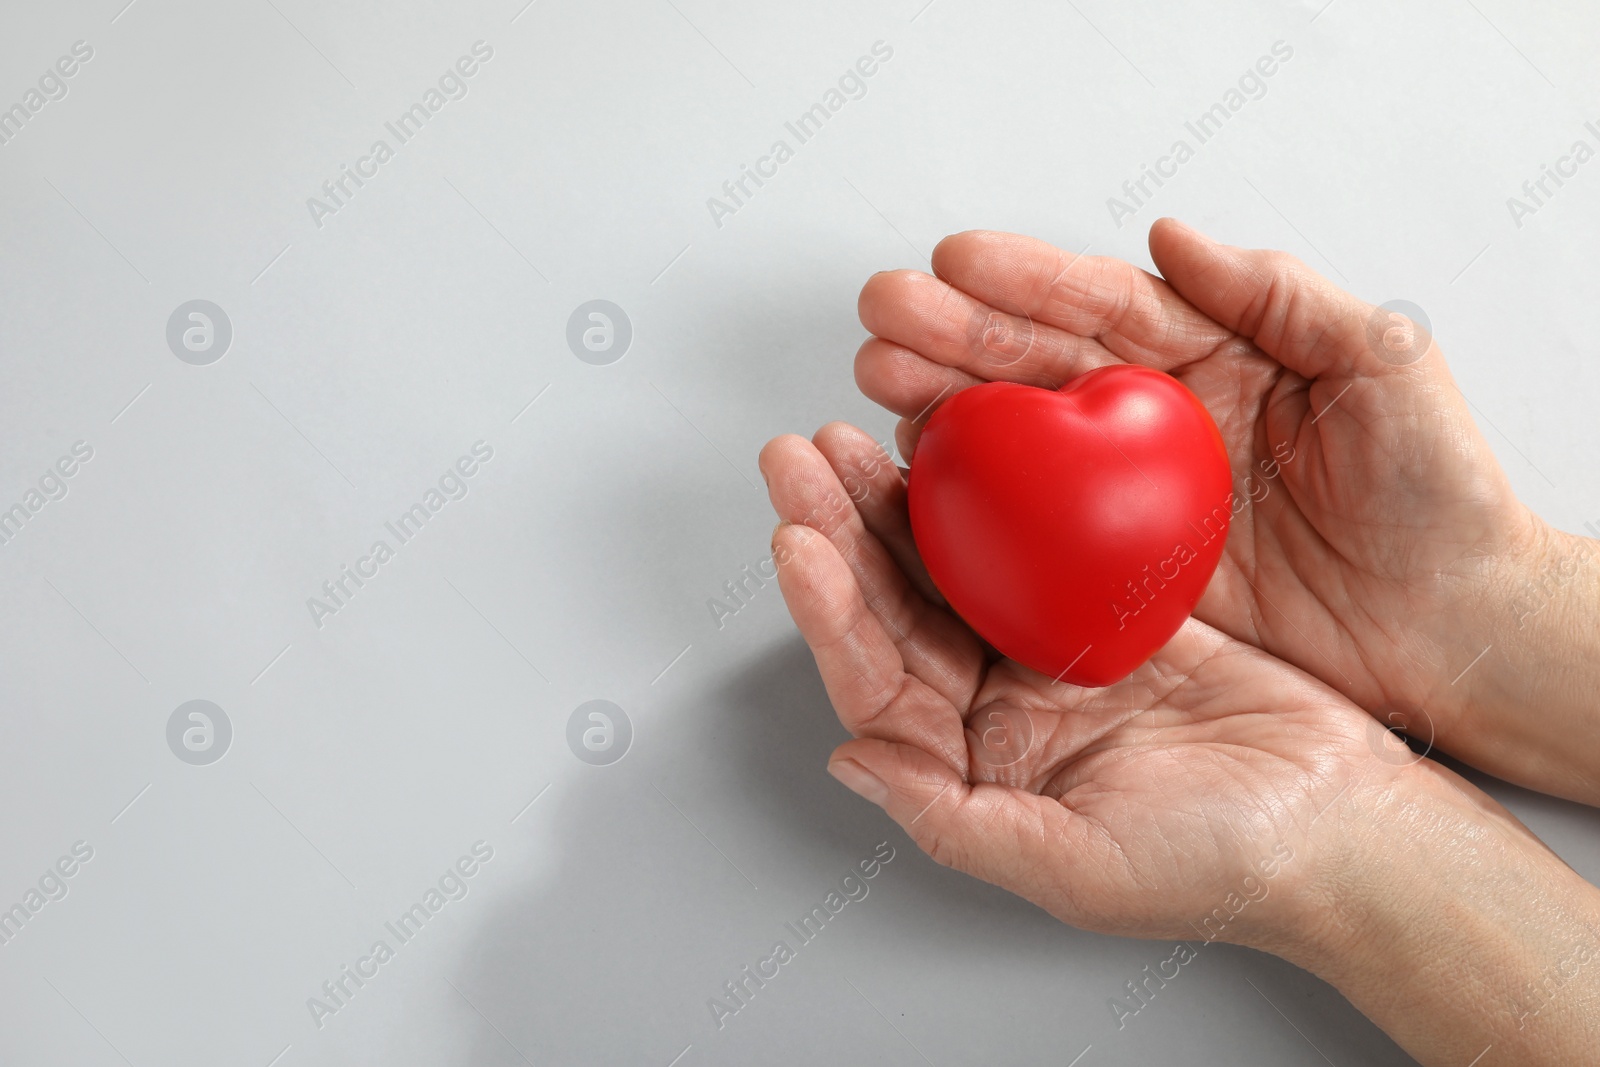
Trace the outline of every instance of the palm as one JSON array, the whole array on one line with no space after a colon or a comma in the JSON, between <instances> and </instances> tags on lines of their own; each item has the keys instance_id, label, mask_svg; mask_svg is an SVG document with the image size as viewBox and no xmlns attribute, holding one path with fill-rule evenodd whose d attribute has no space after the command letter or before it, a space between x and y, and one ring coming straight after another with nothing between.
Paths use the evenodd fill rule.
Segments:
<instances>
[{"instance_id":1,"label":"palm","mask_svg":"<svg viewBox=\"0 0 1600 1067\"><path fill-rule=\"evenodd\" d=\"M1099 874L1093 883L1077 877L1077 907L1093 911L1098 929L1151 936L1190 936L1192 923L1211 911L1281 845L1278 858L1291 857L1311 825L1354 776L1373 769L1366 717L1294 670L1193 621L1149 662L1117 685L1094 691L1060 685L1008 659L987 667L970 707L956 710L965 726L969 781L994 781L1034 795L1017 799L1018 806L1055 804L1084 821L1074 848L1059 851L1060 867L1029 896L1050 908L1065 866L1084 867ZM1013 765L1006 762L1022 747L1015 739L1029 721L1034 733L1025 755ZM1161 918L1152 917L1146 892L1152 885L1164 888Z\"/></svg>"},{"instance_id":2,"label":"palm","mask_svg":"<svg viewBox=\"0 0 1600 1067\"><path fill-rule=\"evenodd\" d=\"M1148 663L1115 686L1091 691L1058 683L1011 660L990 658L977 636L935 600L910 539L900 471L873 458L874 444L858 430L833 423L811 442L781 437L762 453L774 508L794 526L775 535L783 595L814 652L840 718L861 740L843 746L888 746L925 791L927 812L959 788L980 784L986 836L1008 850L1004 864L993 868L912 810L909 828L936 858L1002 884L1077 925L1149 936L1184 935L1265 862L1292 856L1313 822L1354 778L1395 769L1375 757L1370 719L1323 686L1261 652L1193 620Z\"/></svg>"},{"instance_id":3,"label":"palm","mask_svg":"<svg viewBox=\"0 0 1600 1067\"><path fill-rule=\"evenodd\" d=\"M1312 672L1368 707L1422 707L1435 686L1466 664L1449 662L1467 588L1496 544L1515 537L1521 511L1434 350L1409 367L1384 362L1369 345L1365 313L1308 288L1271 302L1234 274L1195 267L1197 248L1172 227L1154 233L1185 292L1115 259L1075 259L1038 242L997 234L963 234L942 243L934 258L941 279L905 272L876 275L862 292L861 317L875 335L858 356L857 377L868 394L902 415L901 449L910 455L920 423L938 402L960 388L986 380L1011 380L1053 387L1093 367L1129 361L1170 372L1210 409L1227 443L1241 505L1218 573L1196 611L1197 617ZM1227 325L1199 311L1185 295L1221 317Z\"/></svg>"}]
</instances>

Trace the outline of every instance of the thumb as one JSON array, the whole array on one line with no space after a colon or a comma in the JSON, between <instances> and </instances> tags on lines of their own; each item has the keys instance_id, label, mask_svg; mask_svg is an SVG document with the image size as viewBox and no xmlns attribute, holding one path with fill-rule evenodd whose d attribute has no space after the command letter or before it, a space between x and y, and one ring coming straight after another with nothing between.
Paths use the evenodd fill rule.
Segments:
<instances>
[{"instance_id":1,"label":"thumb","mask_svg":"<svg viewBox=\"0 0 1600 1067\"><path fill-rule=\"evenodd\" d=\"M1104 869L1107 849L1086 818L1073 813L1056 800L997 783L969 784L945 762L913 746L864 737L842 744L831 757L828 771L853 791L883 808L933 860L1021 895L1066 922L1079 926L1093 923L1079 899L1083 886L1071 884Z\"/></svg>"},{"instance_id":2,"label":"thumb","mask_svg":"<svg viewBox=\"0 0 1600 1067\"><path fill-rule=\"evenodd\" d=\"M1153 225L1148 238L1152 258L1166 281L1196 308L1226 328L1249 339L1284 366L1306 378L1371 376L1417 366L1426 371L1443 372L1442 358L1425 321L1364 302L1306 266L1300 259L1282 251L1245 249L1221 244L1173 218L1162 218Z\"/></svg>"}]
</instances>

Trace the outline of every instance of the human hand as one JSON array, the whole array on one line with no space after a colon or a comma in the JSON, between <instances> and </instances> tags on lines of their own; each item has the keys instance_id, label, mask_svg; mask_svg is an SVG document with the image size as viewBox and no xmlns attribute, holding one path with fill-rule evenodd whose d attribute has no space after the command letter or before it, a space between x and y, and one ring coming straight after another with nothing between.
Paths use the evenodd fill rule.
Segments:
<instances>
[{"instance_id":1,"label":"human hand","mask_svg":"<svg viewBox=\"0 0 1600 1067\"><path fill-rule=\"evenodd\" d=\"M1554 532L1520 503L1480 434L1431 337L1395 323L1285 254L1225 247L1170 219L1151 228L1151 252L1164 280L1115 259L1074 256L1027 237L974 231L946 238L933 252L934 277L914 271L885 272L869 280L860 297L860 318L873 335L857 355L856 378L865 393L903 417L897 438L909 458L922 424L944 398L982 380L1007 380L1053 388L1094 367L1128 361L1168 372L1192 390L1211 411L1229 448L1235 480L1234 518L1223 559L1196 617L1317 676L1378 717L1495 774L1561 795L1600 802L1600 740L1573 748L1560 729L1592 721L1596 627L1572 634L1571 617L1600 609L1600 553L1579 556L1581 577L1561 583L1568 605L1537 620L1561 632L1554 641L1528 629L1519 602L1530 578L1573 556L1576 540ZM1532 703L1545 712L1537 722L1524 711Z\"/></svg>"},{"instance_id":2,"label":"human hand","mask_svg":"<svg viewBox=\"0 0 1600 1067\"><path fill-rule=\"evenodd\" d=\"M1555 1006L1529 1001L1523 989L1600 924L1595 894L1497 804L1431 760L1417 761L1361 710L1306 674L1194 620L1129 679L1096 691L1058 683L1013 661L998 659L938 599L911 541L902 473L863 432L836 422L809 441L789 435L767 444L760 461L780 523L772 542L782 596L815 656L834 708L855 738L836 749L829 770L851 789L878 804L934 859L1014 891L1075 926L1134 936L1233 941L1277 953L1327 978L1423 1062L1458 1066L1497 1042L1496 1063L1565 1064L1597 1040L1598 968L1571 981Z\"/></svg>"},{"instance_id":3,"label":"human hand","mask_svg":"<svg viewBox=\"0 0 1600 1067\"><path fill-rule=\"evenodd\" d=\"M1369 743L1369 718L1316 680L1193 619L1154 658L1121 683L1097 690L1063 684L1009 659L990 659L978 637L934 598L908 533L903 476L862 431L837 423L824 428L813 443L792 435L768 443L759 460L782 524L774 534L774 555L786 604L817 659L828 693L844 725L859 738L836 751L829 770L883 807L935 858L1018 892L1073 925L1139 936L1196 937L1195 924L1244 883L1261 882L1264 865L1285 882L1307 880L1313 863L1303 843L1318 824L1332 831L1340 817L1319 814L1360 778L1369 789L1396 775L1400 762L1380 760ZM1263 915L1294 893L1279 893L1241 929L1276 929Z\"/></svg>"}]
</instances>

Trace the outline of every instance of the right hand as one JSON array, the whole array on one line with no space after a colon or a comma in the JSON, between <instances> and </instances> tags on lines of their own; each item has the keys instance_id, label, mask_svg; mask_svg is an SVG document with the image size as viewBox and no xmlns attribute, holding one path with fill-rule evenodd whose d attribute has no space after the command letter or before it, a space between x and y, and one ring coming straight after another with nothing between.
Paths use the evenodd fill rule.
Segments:
<instances>
[{"instance_id":1,"label":"right hand","mask_svg":"<svg viewBox=\"0 0 1600 1067\"><path fill-rule=\"evenodd\" d=\"M1151 660L1112 687L1083 689L987 654L976 636L939 602L910 538L902 474L861 430L831 423L813 441L783 436L764 448L760 464L781 523L772 540L783 598L815 657L839 719L855 737L835 750L829 768L844 784L881 806L934 859L1016 892L1076 927L1136 936L1237 942L1276 953L1324 977L1425 1064L1573 1065L1600 1040L1600 909L1596 893L1495 802L1432 760L1418 760L1351 702L1283 662L1191 619ZM1554 967L1562 977L1558 999L1532 995Z\"/></svg>"}]
</instances>

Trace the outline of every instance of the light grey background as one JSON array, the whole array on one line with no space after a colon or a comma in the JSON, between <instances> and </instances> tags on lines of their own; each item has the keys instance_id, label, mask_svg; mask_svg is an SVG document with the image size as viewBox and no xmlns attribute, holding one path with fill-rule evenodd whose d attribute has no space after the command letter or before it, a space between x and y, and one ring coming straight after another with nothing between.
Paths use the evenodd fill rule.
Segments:
<instances>
[{"instance_id":1,"label":"light grey background","mask_svg":"<svg viewBox=\"0 0 1600 1067\"><path fill-rule=\"evenodd\" d=\"M1593 326L1600 161L1592 161L1519 228L1505 202L1600 119L1594 11L1510 0L1154 5L957 0L740 5L712 0L481 0L383 5L367 0L110 0L9 3L0 35L0 106L10 106L80 39L95 54L0 152L0 507L10 507L80 439L94 454L0 553L0 692L4 718L0 907L10 907L78 840L95 854L0 953L4 1064L145 1065L524 1064L1403 1064L1411 1061L1327 987L1271 957L1213 945L1120 1031L1107 1003L1171 946L1080 934L1004 893L938 867L822 770L842 732L771 584L718 629L707 601L765 554L772 521L753 458L765 438L845 417L886 438L893 421L854 392L855 293L871 270L922 265L940 235L969 227L1009 228L1144 264L1147 223L1174 213L1235 242L1287 248L1371 300L1410 299L1425 308L1492 443L1524 497L1565 529L1600 519ZM870 889L719 1032L705 1004L883 840L898 850ZM469 886L319 1029L306 1002L480 839L495 850ZM319 629L305 604L480 439L494 449L469 486ZM1294 51L1266 88L1120 228L1106 204L1278 40ZM1583 874L1600 875L1600 837L1591 811L1491 786ZM567 746L568 716L592 699L612 700L632 721L632 750L609 767L582 763ZM566 347L568 315L593 298L624 308L634 337L620 362L590 366ZM208 367L179 361L165 343L168 315L195 298L226 309L232 347ZM195 767L167 748L168 716L195 698L225 709L234 737L221 761ZM383 130L480 39L494 55L407 145ZM894 57L804 146L784 130L880 40ZM319 229L305 202L382 136L396 154ZM718 227L706 201L782 136L796 156Z\"/></svg>"}]
</instances>

